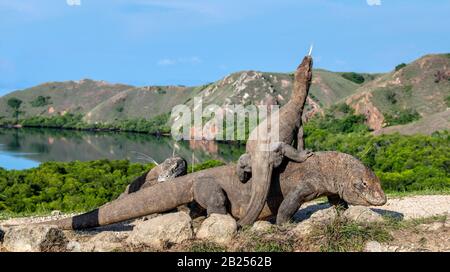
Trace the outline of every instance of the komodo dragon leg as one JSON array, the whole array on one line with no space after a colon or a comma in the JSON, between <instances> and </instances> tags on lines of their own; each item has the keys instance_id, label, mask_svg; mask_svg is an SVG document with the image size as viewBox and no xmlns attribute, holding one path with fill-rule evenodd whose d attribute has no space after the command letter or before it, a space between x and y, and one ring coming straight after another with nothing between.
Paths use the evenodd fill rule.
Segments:
<instances>
[{"instance_id":1,"label":"komodo dragon leg","mask_svg":"<svg viewBox=\"0 0 450 272\"><path fill-rule=\"evenodd\" d=\"M348 209L348 203L337 195L331 195L327 197L330 204L338 208Z\"/></svg>"},{"instance_id":2,"label":"komodo dragon leg","mask_svg":"<svg viewBox=\"0 0 450 272\"><path fill-rule=\"evenodd\" d=\"M309 150L302 150L304 149L299 150L290 145L283 143L281 143L281 154L286 157L293 161L298 162L303 162L308 158L314 154Z\"/></svg>"},{"instance_id":3,"label":"komodo dragon leg","mask_svg":"<svg viewBox=\"0 0 450 272\"><path fill-rule=\"evenodd\" d=\"M292 146L284 143L278 143L278 146L275 148L273 160L274 160L274 166L277 167L281 164L284 157L286 157L291 160L299 163L304 161L308 158L314 154L309 150L298 150ZM251 156L245 152L239 159L237 165L237 174L241 182L247 182L251 177L252 168L251 167Z\"/></svg>"},{"instance_id":4,"label":"komodo dragon leg","mask_svg":"<svg viewBox=\"0 0 450 272\"><path fill-rule=\"evenodd\" d=\"M193 189L194 195L194 199L199 205L207 210L207 214L208 216L214 213L223 214L227 214L226 206L227 200L225 193L218 183L211 177L202 177L194 182Z\"/></svg>"},{"instance_id":5,"label":"komodo dragon leg","mask_svg":"<svg viewBox=\"0 0 450 272\"><path fill-rule=\"evenodd\" d=\"M282 202L278 210L276 221L278 225L289 222L289 221L298 210L303 203L308 201L316 196L316 192L315 188L311 184L319 182L319 180L311 179L310 178L309 182L299 184L296 188L287 195Z\"/></svg>"},{"instance_id":6,"label":"komodo dragon leg","mask_svg":"<svg viewBox=\"0 0 450 272\"><path fill-rule=\"evenodd\" d=\"M297 137L297 150L300 151L304 150L305 149L304 134L304 129L302 125L301 125L298 130Z\"/></svg>"}]
</instances>

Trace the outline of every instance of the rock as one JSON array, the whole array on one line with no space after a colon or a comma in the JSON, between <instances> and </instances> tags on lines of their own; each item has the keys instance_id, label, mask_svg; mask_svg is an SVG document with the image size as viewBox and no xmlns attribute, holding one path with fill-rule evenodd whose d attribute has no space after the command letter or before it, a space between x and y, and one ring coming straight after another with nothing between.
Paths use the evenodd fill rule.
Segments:
<instances>
[{"instance_id":1,"label":"rock","mask_svg":"<svg viewBox=\"0 0 450 272\"><path fill-rule=\"evenodd\" d=\"M200 216L202 217L198 217L192 220L193 230L194 233L197 233L198 231L198 230L203 222L206 218L205 216Z\"/></svg>"},{"instance_id":2,"label":"rock","mask_svg":"<svg viewBox=\"0 0 450 272\"><path fill-rule=\"evenodd\" d=\"M424 231L436 231L442 229L440 228L444 228L444 223L442 222L433 222L435 223L425 224L421 224L417 226L418 229Z\"/></svg>"},{"instance_id":3,"label":"rock","mask_svg":"<svg viewBox=\"0 0 450 272\"><path fill-rule=\"evenodd\" d=\"M267 232L271 230L273 226L270 222L266 221L258 221L254 223L251 229L251 231L256 232Z\"/></svg>"},{"instance_id":4,"label":"rock","mask_svg":"<svg viewBox=\"0 0 450 272\"><path fill-rule=\"evenodd\" d=\"M66 249L69 252L82 252L82 247L80 243L75 241L71 241L67 244Z\"/></svg>"},{"instance_id":5,"label":"rock","mask_svg":"<svg viewBox=\"0 0 450 272\"><path fill-rule=\"evenodd\" d=\"M366 243L364 250L366 252L407 252L411 251L411 250L405 247L393 245L382 244L376 241L370 241Z\"/></svg>"},{"instance_id":6,"label":"rock","mask_svg":"<svg viewBox=\"0 0 450 272\"><path fill-rule=\"evenodd\" d=\"M325 209L319 210L313 213L309 218L302 221L296 225L292 231L297 235L302 236L306 236L310 234L311 234L315 226L317 226L329 224L334 220L335 220L338 214L335 208L334 207L330 207Z\"/></svg>"},{"instance_id":7,"label":"rock","mask_svg":"<svg viewBox=\"0 0 450 272\"><path fill-rule=\"evenodd\" d=\"M371 223L382 222L384 221L383 216L379 214L370 209L370 208L362 206L350 206L343 214L344 217L350 220L360 223Z\"/></svg>"},{"instance_id":8,"label":"rock","mask_svg":"<svg viewBox=\"0 0 450 272\"><path fill-rule=\"evenodd\" d=\"M334 207L330 207L330 208L320 210L312 214L310 218L306 220L305 220L301 222L309 221L314 224L328 224L332 222L337 216L338 215L336 210Z\"/></svg>"},{"instance_id":9,"label":"rock","mask_svg":"<svg viewBox=\"0 0 450 272\"><path fill-rule=\"evenodd\" d=\"M80 251L97 252L108 252L119 251L124 248L122 243L130 235L126 232L120 232L104 231L94 236L86 243L82 244Z\"/></svg>"},{"instance_id":10,"label":"rock","mask_svg":"<svg viewBox=\"0 0 450 272\"><path fill-rule=\"evenodd\" d=\"M62 212L58 210L55 210L51 212L51 216L61 216L62 214Z\"/></svg>"},{"instance_id":11,"label":"rock","mask_svg":"<svg viewBox=\"0 0 450 272\"><path fill-rule=\"evenodd\" d=\"M384 252L385 250L385 249L379 242L375 241L370 241L366 243L364 251L367 252Z\"/></svg>"},{"instance_id":12,"label":"rock","mask_svg":"<svg viewBox=\"0 0 450 272\"><path fill-rule=\"evenodd\" d=\"M292 230L296 235L301 236L307 236L311 234L314 228L314 224L310 221L306 220L307 221L303 221L297 224L296 227Z\"/></svg>"},{"instance_id":13,"label":"rock","mask_svg":"<svg viewBox=\"0 0 450 272\"><path fill-rule=\"evenodd\" d=\"M126 240L126 242L132 245L143 245L152 247L157 249L161 249L170 244L183 242L193 237L192 225L192 221L188 214L181 212L176 213L172 213L164 215L141 222L137 224Z\"/></svg>"},{"instance_id":14,"label":"rock","mask_svg":"<svg viewBox=\"0 0 450 272\"><path fill-rule=\"evenodd\" d=\"M197 239L203 239L220 244L225 244L231 241L232 238L236 235L237 231L237 224L234 218L229 215L213 214L208 217L208 218L204 220L199 229L196 235Z\"/></svg>"},{"instance_id":15,"label":"rock","mask_svg":"<svg viewBox=\"0 0 450 272\"><path fill-rule=\"evenodd\" d=\"M65 251L68 241L63 231L55 226L43 225L34 225L36 226L27 225L25 226L16 226L8 228L5 233L3 246L7 251L14 252L52 252Z\"/></svg>"}]
</instances>

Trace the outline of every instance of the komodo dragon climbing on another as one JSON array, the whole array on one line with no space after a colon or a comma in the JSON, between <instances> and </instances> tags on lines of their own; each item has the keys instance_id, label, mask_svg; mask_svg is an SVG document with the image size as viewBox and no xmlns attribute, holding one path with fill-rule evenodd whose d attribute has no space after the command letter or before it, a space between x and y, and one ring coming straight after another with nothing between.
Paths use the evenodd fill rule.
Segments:
<instances>
[{"instance_id":1,"label":"komodo dragon climbing on another","mask_svg":"<svg viewBox=\"0 0 450 272\"><path fill-rule=\"evenodd\" d=\"M302 116L304 107L311 83L313 62L312 57L308 54L303 60L295 72L294 86L290 100L280 109L278 114L279 120L275 120L275 124L273 124L269 116L256 127L251 133L248 141L246 145L246 153L242 155L238 162L237 169L239 178L243 181L248 177L250 172L253 180L250 200L248 203L246 214L237 222L241 225L248 225L254 223L262 209L266 200L272 177L273 169L279 167L285 157L296 162L302 162L312 155L312 153L303 149L303 131L301 128ZM297 141L299 149L293 148L294 137L298 137ZM272 133L278 133L278 139L274 142Z\"/></svg>"},{"instance_id":2,"label":"komodo dragon climbing on another","mask_svg":"<svg viewBox=\"0 0 450 272\"><path fill-rule=\"evenodd\" d=\"M128 220L151 214L169 211L181 205L193 202L197 203L207 210L208 214L215 213L224 214L228 212L236 218L241 218L244 214L251 195L251 186L252 180L243 184L236 175L236 167L233 163L229 165L213 168L178 177L170 181L157 184L140 190L108 203L99 208L87 213L64 219L39 223L58 226L63 229L84 229L111 224ZM259 218L267 218L272 215L277 215L277 223L281 224L289 220L303 203L322 196L327 196L332 199L355 205L383 205L386 201L386 197L381 187L379 180L372 171L355 158L347 154L335 152L318 152L303 163L287 162L275 170L272 184L267 200Z\"/></svg>"}]
</instances>

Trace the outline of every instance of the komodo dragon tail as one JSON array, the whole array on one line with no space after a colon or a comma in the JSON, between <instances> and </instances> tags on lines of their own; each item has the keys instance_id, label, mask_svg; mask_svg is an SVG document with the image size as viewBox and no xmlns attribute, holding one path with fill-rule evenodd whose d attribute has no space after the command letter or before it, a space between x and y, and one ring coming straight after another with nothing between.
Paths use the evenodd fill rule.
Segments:
<instances>
[{"instance_id":1,"label":"komodo dragon tail","mask_svg":"<svg viewBox=\"0 0 450 272\"><path fill-rule=\"evenodd\" d=\"M239 225L242 226L253 224L258 217L262 210L266 201L269 190L271 184L271 180L273 169L273 164L269 161L271 156L269 151L259 150L254 153L252 160L252 173L254 173L252 179L252 190L250 199L245 214L238 222Z\"/></svg>"},{"instance_id":2,"label":"komodo dragon tail","mask_svg":"<svg viewBox=\"0 0 450 272\"><path fill-rule=\"evenodd\" d=\"M166 211L188 203L193 201L193 192L192 188L194 178L193 175L187 175L168 182L159 183L155 185L140 190L108 203L92 211L79 215L64 219L45 222L39 224L55 225L62 229L71 230L90 228L107 225L155 213Z\"/></svg>"}]
</instances>

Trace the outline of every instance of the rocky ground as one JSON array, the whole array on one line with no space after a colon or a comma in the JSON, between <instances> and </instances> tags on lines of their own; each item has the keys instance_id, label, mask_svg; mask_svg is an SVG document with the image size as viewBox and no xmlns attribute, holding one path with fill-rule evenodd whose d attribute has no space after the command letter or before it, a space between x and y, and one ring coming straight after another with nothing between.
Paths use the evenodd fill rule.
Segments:
<instances>
[{"instance_id":1,"label":"rocky ground","mask_svg":"<svg viewBox=\"0 0 450 272\"><path fill-rule=\"evenodd\" d=\"M207 218L201 217L193 219L185 212L177 212L149 216L131 221L86 231L62 231L52 226L41 225L37 227L29 224L70 216L54 212L51 216L39 217L16 218L0 221L0 251L69 251L73 252L114 251L373 251L450 251L450 195L434 195L432 196L411 196L399 198L390 198L385 206L379 207L364 207L354 206L345 211L339 211L325 203L313 202L303 206L295 216L293 223L282 226L276 226L267 221L258 221L251 227L238 230L236 221L228 215L213 215Z\"/></svg>"}]
</instances>

